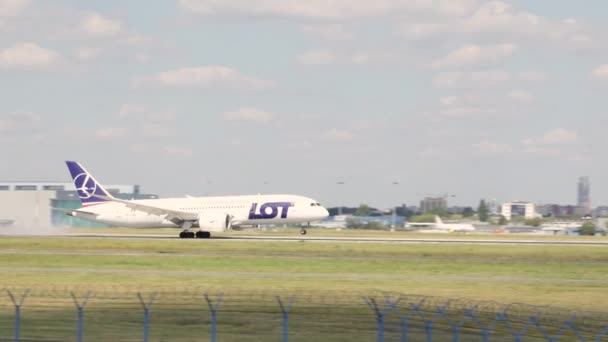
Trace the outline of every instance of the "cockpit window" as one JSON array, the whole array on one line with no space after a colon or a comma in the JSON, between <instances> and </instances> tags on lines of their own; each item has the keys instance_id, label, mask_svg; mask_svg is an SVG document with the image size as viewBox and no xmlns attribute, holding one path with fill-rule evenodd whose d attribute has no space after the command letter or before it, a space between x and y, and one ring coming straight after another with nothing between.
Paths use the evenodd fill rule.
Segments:
<instances>
[{"instance_id":1,"label":"cockpit window","mask_svg":"<svg viewBox=\"0 0 608 342\"><path fill-rule=\"evenodd\" d=\"M320 203L311 203L310 206L321 206Z\"/></svg>"}]
</instances>

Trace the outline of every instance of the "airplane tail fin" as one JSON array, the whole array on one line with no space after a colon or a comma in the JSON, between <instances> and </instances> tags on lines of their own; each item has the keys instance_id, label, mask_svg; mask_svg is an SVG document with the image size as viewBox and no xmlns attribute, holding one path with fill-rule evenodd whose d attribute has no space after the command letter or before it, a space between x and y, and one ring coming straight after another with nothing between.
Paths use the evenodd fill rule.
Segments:
<instances>
[{"instance_id":1,"label":"airplane tail fin","mask_svg":"<svg viewBox=\"0 0 608 342\"><path fill-rule=\"evenodd\" d=\"M443 221L441 219L437 214L435 217L435 223L438 225L443 225Z\"/></svg>"},{"instance_id":2,"label":"airplane tail fin","mask_svg":"<svg viewBox=\"0 0 608 342\"><path fill-rule=\"evenodd\" d=\"M108 200L97 197L98 195L108 197L112 197L80 163L73 161L66 161L66 163L83 206L84 207L104 202Z\"/></svg>"}]
</instances>

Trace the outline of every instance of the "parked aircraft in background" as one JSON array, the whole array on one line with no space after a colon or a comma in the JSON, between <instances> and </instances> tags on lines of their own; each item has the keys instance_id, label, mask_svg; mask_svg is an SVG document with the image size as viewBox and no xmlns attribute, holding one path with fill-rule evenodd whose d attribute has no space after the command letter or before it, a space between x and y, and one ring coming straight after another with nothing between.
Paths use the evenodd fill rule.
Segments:
<instances>
[{"instance_id":1,"label":"parked aircraft in background","mask_svg":"<svg viewBox=\"0 0 608 342\"><path fill-rule=\"evenodd\" d=\"M128 201L115 198L80 164L74 161L66 162L82 203L82 208L75 210L63 210L71 216L121 227L148 228L164 228L168 227L181 228L180 238L209 238L212 232L223 232L237 225L286 224L304 224L325 219L329 212L315 200L307 197L292 195L262 195L176 198L135 200ZM301 233L306 235L306 229L302 228ZM189 231L196 227L196 232Z\"/></svg>"},{"instance_id":2,"label":"parked aircraft in background","mask_svg":"<svg viewBox=\"0 0 608 342\"><path fill-rule=\"evenodd\" d=\"M439 216L435 216L435 229L443 230L451 232L458 232L473 231L476 229L475 228L472 224L468 223L444 223Z\"/></svg>"},{"instance_id":3,"label":"parked aircraft in background","mask_svg":"<svg viewBox=\"0 0 608 342\"><path fill-rule=\"evenodd\" d=\"M469 223L444 223L439 216L435 216L435 223L408 223L408 227L426 227L431 228L426 230L421 230L421 232L462 232L475 231L475 227Z\"/></svg>"}]
</instances>

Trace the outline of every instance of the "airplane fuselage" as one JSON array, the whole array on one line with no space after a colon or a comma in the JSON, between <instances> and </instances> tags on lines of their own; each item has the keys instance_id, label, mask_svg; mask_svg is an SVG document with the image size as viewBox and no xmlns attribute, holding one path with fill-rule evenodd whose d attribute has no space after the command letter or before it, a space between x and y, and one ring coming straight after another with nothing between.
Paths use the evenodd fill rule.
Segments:
<instances>
[{"instance_id":1,"label":"airplane fuselage","mask_svg":"<svg viewBox=\"0 0 608 342\"><path fill-rule=\"evenodd\" d=\"M287 224L314 222L326 218L328 214L326 209L314 200L306 197L293 195L248 195L244 196L196 197L140 200L129 201L138 204L147 205L196 214L205 219L229 216L231 225ZM123 203L111 202L100 202L86 205L82 208L68 213L72 216L116 226L138 228L180 228L180 223L167 219L166 215L157 215L126 207ZM194 225L209 231L216 230L207 228L202 222Z\"/></svg>"}]
</instances>

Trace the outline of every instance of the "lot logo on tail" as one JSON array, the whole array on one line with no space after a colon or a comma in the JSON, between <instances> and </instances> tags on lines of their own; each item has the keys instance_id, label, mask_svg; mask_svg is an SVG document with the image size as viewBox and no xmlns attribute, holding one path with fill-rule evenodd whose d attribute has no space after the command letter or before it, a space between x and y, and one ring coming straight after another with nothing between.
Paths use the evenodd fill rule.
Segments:
<instances>
[{"instance_id":1,"label":"lot logo on tail","mask_svg":"<svg viewBox=\"0 0 608 342\"><path fill-rule=\"evenodd\" d=\"M88 173L81 173L74 178L74 182L80 198L83 199L88 199L94 196L97 190L97 184L91 177Z\"/></svg>"},{"instance_id":2,"label":"lot logo on tail","mask_svg":"<svg viewBox=\"0 0 608 342\"><path fill-rule=\"evenodd\" d=\"M258 203L253 203L250 210L249 217L250 220L261 219L275 219L280 213L280 218L287 218L288 211L294 204L290 202L269 202L263 204L258 208Z\"/></svg>"},{"instance_id":3,"label":"lot logo on tail","mask_svg":"<svg viewBox=\"0 0 608 342\"><path fill-rule=\"evenodd\" d=\"M74 161L66 161L66 164L72 177L76 189L83 206L96 204L108 201L97 196L111 197L111 195L104 189L102 185L97 182L95 178L78 163Z\"/></svg>"}]
</instances>

